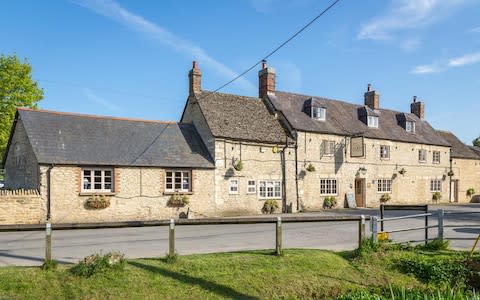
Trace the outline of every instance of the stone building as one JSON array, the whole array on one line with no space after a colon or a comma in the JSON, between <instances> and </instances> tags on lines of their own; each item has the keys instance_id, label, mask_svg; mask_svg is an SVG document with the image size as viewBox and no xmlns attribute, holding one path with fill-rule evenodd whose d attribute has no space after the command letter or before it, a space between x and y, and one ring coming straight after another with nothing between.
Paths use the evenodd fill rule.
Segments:
<instances>
[{"instance_id":1,"label":"stone building","mask_svg":"<svg viewBox=\"0 0 480 300\"><path fill-rule=\"evenodd\" d=\"M189 95L179 123L171 123L63 113L38 110L18 109L4 162L7 189L32 189L27 193L0 192L0 206L5 202L5 210L0 211L0 223L12 223L11 212L22 212L22 203L28 203L28 209L34 212L36 204L39 213L19 214L13 223L43 223L47 217L58 223L152 220L176 217L230 216L260 213L266 200L275 200L284 212L291 212L323 209L325 197L335 197L338 207L353 205L360 207L377 207L382 197L392 203L432 203L434 192L443 195L439 202L469 202L474 195L465 196L469 188L480 190L480 156L450 133L435 130L425 119L425 105L414 97L408 113L389 110L380 106L380 94L369 85L364 97L364 106L336 100L276 91L275 70L264 63L259 73L259 97L250 97L205 91L201 87L202 74L195 61L189 76ZM94 210L88 203L101 199L110 201L108 207ZM177 202L188 198L188 204Z\"/></svg>"}]
</instances>

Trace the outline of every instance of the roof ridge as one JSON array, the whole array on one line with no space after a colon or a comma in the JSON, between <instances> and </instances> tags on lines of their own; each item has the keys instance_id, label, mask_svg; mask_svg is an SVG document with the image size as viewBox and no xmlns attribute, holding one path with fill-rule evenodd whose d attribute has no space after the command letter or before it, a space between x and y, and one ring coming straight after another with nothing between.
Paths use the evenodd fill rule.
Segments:
<instances>
[{"instance_id":1,"label":"roof ridge","mask_svg":"<svg viewBox=\"0 0 480 300\"><path fill-rule=\"evenodd\" d=\"M247 96L235 94L229 93L215 92L206 90L202 90L202 92L200 94L203 92L209 93L211 94L215 94L229 96L233 96L243 98L250 99L261 100L261 98L257 97ZM197 100L202 100L200 99L202 98L198 99L198 97L197 96Z\"/></svg>"},{"instance_id":2,"label":"roof ridge","mask_svg":"<svg viewBox=\"0 0 480 300\"><path fill-rule=\"evenodd\" d=\"M184 124L180 122L171 121L150 120L135 118L116 117L110 116L94 115L90 114L86 114L67 112L62 112L49 110L39 109L35 109L23 107L17 107L17 110L23 111L27 111L45 113L67 116L74 116L87 118L100 119L104 119L124 121L139 122L149 123L172 124Z\"/></svg>"}]
</instances>

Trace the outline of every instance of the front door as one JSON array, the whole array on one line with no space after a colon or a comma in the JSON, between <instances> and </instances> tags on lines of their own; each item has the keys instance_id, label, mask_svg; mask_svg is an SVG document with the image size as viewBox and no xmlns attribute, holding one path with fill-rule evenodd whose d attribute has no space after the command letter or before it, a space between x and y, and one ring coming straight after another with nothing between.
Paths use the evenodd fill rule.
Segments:
<instances>
[{"instance_id":1,"label":"front door","mask_svg":"<svg viewBox=\"0 0 480 300\"><path fill-rule=\"evenodd\" d=\"M365 207L365 179L356 179L355 182L355 196L356 206L359 207Z\"/></svg>"},{"instance_id":2,"label":"front door","mask_svg":"<svg viewBox=\"0 0 480 300\"><path fill-rule=\"evenodd\" d=\"M451 183L451 188L450 190L451 194L450 201L453 202L458 202L458 192L459 180L452 180Z\"/></svg>"}]
</instances>

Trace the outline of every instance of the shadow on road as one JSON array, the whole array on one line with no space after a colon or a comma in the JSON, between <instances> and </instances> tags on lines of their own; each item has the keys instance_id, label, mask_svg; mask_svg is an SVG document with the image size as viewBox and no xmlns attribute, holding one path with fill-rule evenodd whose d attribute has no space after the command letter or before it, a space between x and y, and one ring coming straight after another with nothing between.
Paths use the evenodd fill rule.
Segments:
<instances>
[{"instance_id":1,"label":"shadow on road","mask_svg":"<svg viewBox=\"0 0 480 300\"><path fill-rule=\"evenodd\" d=\"M480 234L480 228L474 228L460 227L462 228L458 228L452 229L456 232L463 233Z\"/></svg>"},{"instance_id":2,"label":"shadow on road","mask_svg":"<svg viewBox=\"0 0 480 300\"><path fill-rule=\"evenodd\" d=\"M199 286L205 290L218 295L222 297L226 297L236 299L258 299L258 298L241 293L233 289L220 284L208 281L201 278L198 278L183 274L171 271L160 267L148 265L138 262L132 261L127 262L133 266L143 269L147 271L165 276L190 285L195 285Z\"/></svg>"},{"instance_id":3,"label":"shadow on road","mask_svg":"<svg viewBox=\"0 0 480 300\"><path fill-rule=\"evenodd\" d=\"M32 261L37 262L44 262L45 259L42 257L35 257L31 256L17 255L9 253L8 254L9 251L0 250L0 257L8 258L12 258L16 259ZM56 260L55 261L62 264L71 264L71 262ZM14 265L13 262L12 265Z\"/></svg>"}]
</instances>

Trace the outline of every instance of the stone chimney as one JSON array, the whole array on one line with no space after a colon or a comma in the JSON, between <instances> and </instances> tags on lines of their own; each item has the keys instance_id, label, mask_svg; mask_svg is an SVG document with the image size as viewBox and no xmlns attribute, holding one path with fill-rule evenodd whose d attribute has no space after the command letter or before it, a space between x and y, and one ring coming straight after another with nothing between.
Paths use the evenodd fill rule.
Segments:
<instances>
[{"instance_id":1,"label":"stone chimney","mask_svg":"<svg viewBox=\"0 0 480 300\"><path fill-rule=\"evenodd\" d=\"M417 97L415 96L413 96L413 101L410 106L411 110L411 112L421 119L424 119L425 115L425 106L423 102L419 101L417 103Z\"/></svg>"},{"instance_id":2,"label":"stone chimney","mask_svg":"<svg viewBox=\"0 0 480 300\"><path fill-rule=\"evenodd\" d=\"M196 93L200 93L201 91L201 79L202 75L201 71L198 67L198 63L194 60L192 64L192 68L188 74L189 78L189 95L193 95Z\"/></svg>"},{"instance_id":3,"label":"stone chimney","mask_svg":"<svg viewBox=\"0 0 480 300\"><path fill-rule=\"evenodd\" d=\"M372 88L371 84L368 84L367 88L367 92L364 95L364 104L374 110L378 110L379 108L379 104L380 94L374 90Z\"/></svg>"},{"instance_id":4,"label":"stone chimney","mask_svg":"<svg viewBox=\"0 0 480 300\"><path fill-rule=\"evenodd\" d=\"M262 69L258 72L259 80L259 98L263 98L268 94L274 94L275 92L275 69L270 67L267 67L267 65L266 60L262 61Z\"/></svg>"}]
</instances>

